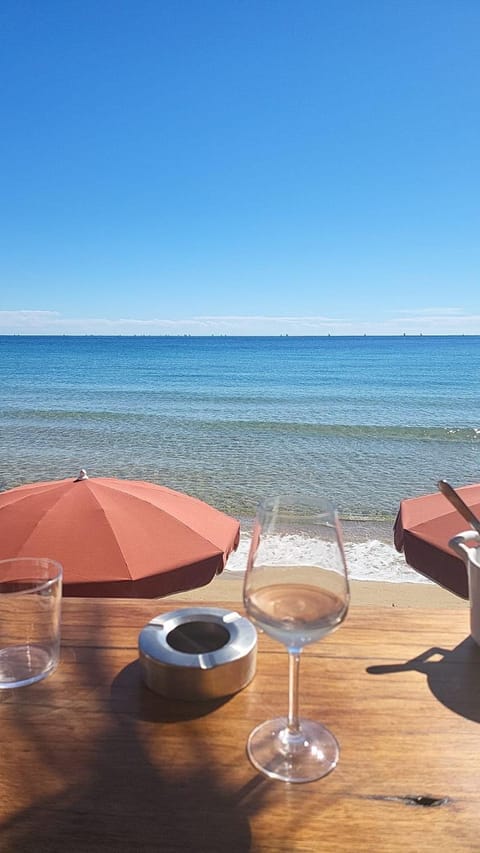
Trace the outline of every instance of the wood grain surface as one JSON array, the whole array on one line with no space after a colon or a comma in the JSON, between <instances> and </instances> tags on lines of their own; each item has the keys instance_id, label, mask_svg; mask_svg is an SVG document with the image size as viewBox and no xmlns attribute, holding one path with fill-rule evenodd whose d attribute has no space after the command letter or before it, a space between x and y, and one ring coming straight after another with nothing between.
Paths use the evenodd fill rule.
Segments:
<instances>
[{"instance_id":1,"label":"wood grain surface","mask_svg":"<svg viewBox=\"0 0 480 853\"><path fill-rule=\"evenodd\" d=\"M0 850L4 853L162 851L273 851L277 853L296 851L383 851L480 851L480 652L468 635L468 612L461 610L413 610L353 607L341 629L303 652L301 673L301 713L329 725L341 744L340 765L325 779L304 785L290 785L265 779L252 768L245 754L246 737L257 723L287 711L287 653L265 635L260 635L256 677L247 688L229 699L205 703L170 702L149 691L141 681L137 652L138 633L153 616L175 608L175 602L68 599L63 604L61 663L56 673L40 684L0 693L2 756L0 772Z\"/></svg>"}]
</instances>

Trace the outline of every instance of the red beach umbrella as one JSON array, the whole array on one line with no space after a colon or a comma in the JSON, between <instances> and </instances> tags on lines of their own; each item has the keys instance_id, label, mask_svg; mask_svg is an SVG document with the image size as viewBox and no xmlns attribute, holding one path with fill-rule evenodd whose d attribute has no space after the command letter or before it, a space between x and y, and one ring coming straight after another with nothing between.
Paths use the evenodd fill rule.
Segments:
<instances>
[{"instance_id":1,"label":"red beach umbrella","mask_svg":"<svg viewBox=\"0 0 480 853\"><path fill-rule=\"evenodd\" d=\"M402 500L394 526L394 544L398 551L403 551L408 564L422 574L430 578L443 587L468 600L468 579L466 567L462 559L449 548L448 543L451 538L468 528L468 523L443 494L438 493ZM466 504L477 516L480 512L480 483L461 487L456 490Z\"/></svg>"},{"instance_id":2,"label":"red beach umbrella","mask_svg":"<svg viewBox=\"0 0 480 853\"><path fill-rule=\"evenodd\" d=\"M18 556L45 556L59 561L64 567L64 596L158 597L207 585L223 569L230 553L237 547L239 539L239 522L198 499L153 483L109 478L89 478L83 470L78 478L25 485L0 493L0 559Z\"/></svg>"}]
</instances>

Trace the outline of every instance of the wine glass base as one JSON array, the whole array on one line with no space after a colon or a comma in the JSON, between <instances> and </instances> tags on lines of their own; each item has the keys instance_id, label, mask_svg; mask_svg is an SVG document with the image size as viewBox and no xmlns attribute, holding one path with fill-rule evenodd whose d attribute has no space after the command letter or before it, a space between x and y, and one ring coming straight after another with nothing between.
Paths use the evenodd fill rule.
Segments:
<instances>
[{"instance_id":1,"label":"wine glass base","mask_svg":"<svg viewBox=\"0 0 480 853\"><path fill-rule=\"evenodd\" d=\"M338 762L339 754L339 744L330 731L319 723L301 719L298 733L288 730L287 721L284 717L262 723L251 732L247 744L247 754L253 766L270 778L293 783L302 783L320 779L333 770Z\"/></svg>"}]
</instances>

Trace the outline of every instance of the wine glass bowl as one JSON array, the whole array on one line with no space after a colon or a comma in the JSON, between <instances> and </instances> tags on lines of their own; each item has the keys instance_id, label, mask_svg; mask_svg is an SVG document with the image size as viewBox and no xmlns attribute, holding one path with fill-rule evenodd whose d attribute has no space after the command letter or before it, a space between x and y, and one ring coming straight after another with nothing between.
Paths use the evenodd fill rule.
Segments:
<instances>
[{"instance_id":1,"label":"wine glass bowl","mask_svg":"<svg viewBox=\"0 0 480 853\"><path fill-rule=\"evenodd\" d=\"M257 626L286 647L289 653L289 691L288 716L265 722L255 728L248 739L247 753L254 766L269 777L291 782L305 782L320 778L332 770L338 761L339 747L335 737L320 723L300 718L298 712L298 688L300 656L304 646L316 642L339 626L346 616L349 603L349 586L338 515L332 504L325 499L300 500L286 496L275 496L262 502L258 509L253 531L244 584L244 605L249 616Z\"/></svg>"}]
</instances>

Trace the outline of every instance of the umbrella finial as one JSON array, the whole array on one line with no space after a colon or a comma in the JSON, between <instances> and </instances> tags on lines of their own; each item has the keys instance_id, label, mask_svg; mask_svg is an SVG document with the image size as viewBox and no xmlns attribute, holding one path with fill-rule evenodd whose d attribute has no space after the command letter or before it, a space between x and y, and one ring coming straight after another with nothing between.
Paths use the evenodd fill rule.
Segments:
<instances>
[{"instance_id":1,"label":"umbrella finial","mask_svg":"<svg viewBox=\"0 0 480 853\"><path fill-rule=\"evenodd\" d=\"M82 468L79 473L78 477L73 481L76 482L82 481L88 479L87 471L83 468Z\"/></svg>"}]
</instances>

